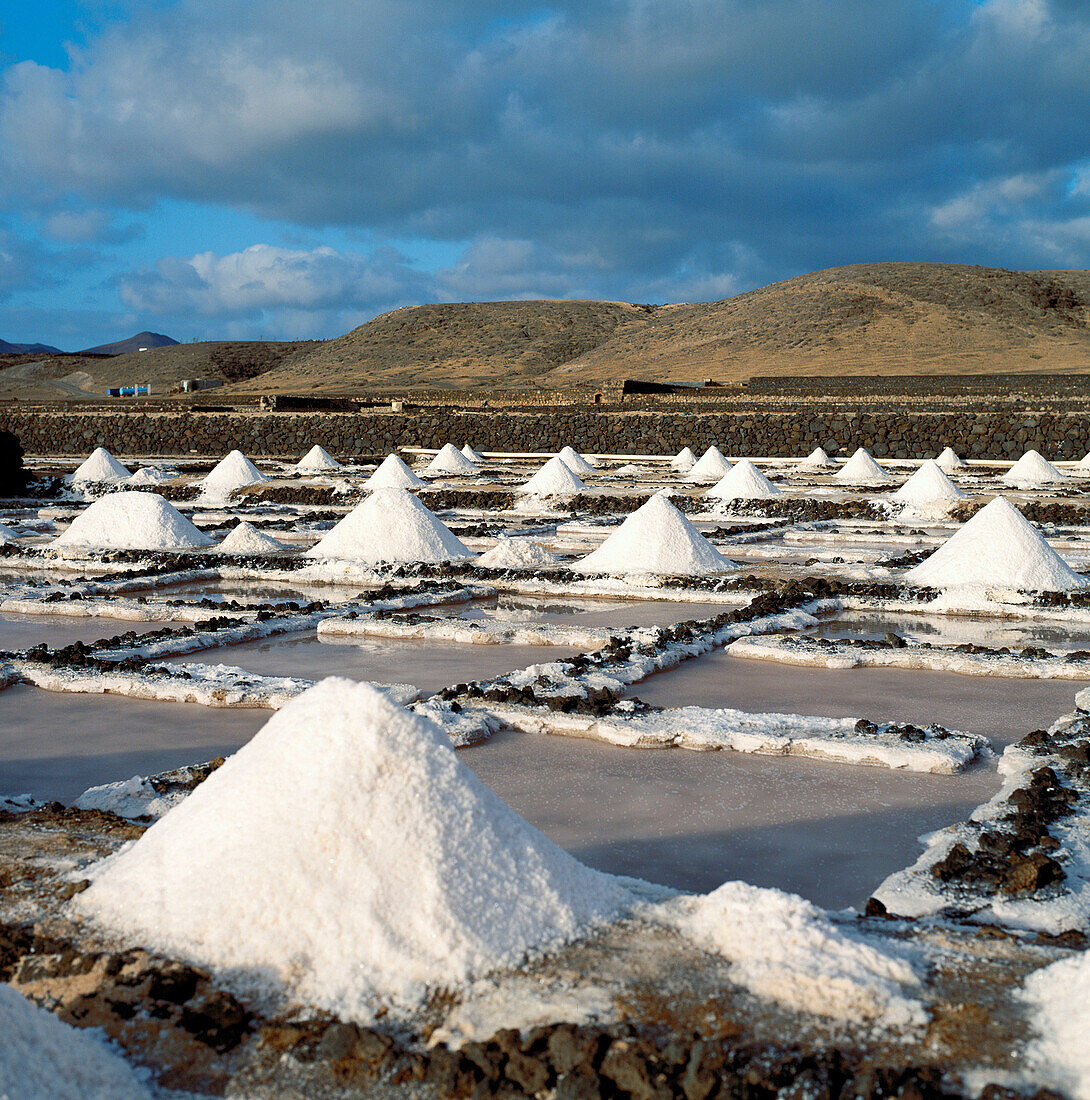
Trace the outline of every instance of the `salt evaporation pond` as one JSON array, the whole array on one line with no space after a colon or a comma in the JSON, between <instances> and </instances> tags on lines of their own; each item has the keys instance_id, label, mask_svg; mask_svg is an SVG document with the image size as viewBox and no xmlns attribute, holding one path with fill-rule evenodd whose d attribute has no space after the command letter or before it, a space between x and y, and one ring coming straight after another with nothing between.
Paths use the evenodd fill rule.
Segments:
<instances>
[{"instance_id":1,"label":"salt evaporation pond","mask_svg":"<svg viewBox=\"0 0 1090 1100\"><path fill-rule=\"evenodd\" d=\"M37 798L72 802L88 787L205 761L238 749L268 720L268 709L211 709L198 705L139 700L107 695L53 693L18 684L0 693L0 794L28 793Z\"/></svg>"},{"instance_id":2,"label":"salt evaporation pond","mask_svg":"<svg viewBox=\"0 0 1090 1100\"><path fill-rule=\"evenodd\" d=\"M61 648L77 641L92 642L130 631L141 634L165 628L176 628L182 625L171 621L134 621L102 618L51 616L37 616L0 612L0 649L14 651L23 650L43 642L50 648Z\"/></svg>"},{"instance_id":3,"label":"salt evaporation pond","mask_svg":"<svg viewBox=\"0 0 1090 1100\"><path fill-rule=\"evenodd\" d=\"M464 644L417 640L393 640L363 637L332 641L307 633L201 651L169 659L170 664L193 662L236 666L261 675L302 677L316 680L335 675L384 683L412 683L428 694L457 682L494 677L519 668L575 655L582 650L571 646L548 646Z\"/></svg>"}]
</instances>

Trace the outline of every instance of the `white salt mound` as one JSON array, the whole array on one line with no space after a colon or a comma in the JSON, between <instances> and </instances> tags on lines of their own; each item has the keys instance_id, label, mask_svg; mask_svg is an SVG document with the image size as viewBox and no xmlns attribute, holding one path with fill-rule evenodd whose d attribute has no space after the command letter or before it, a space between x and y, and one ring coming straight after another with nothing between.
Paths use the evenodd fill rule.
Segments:
<instances>
[{"instance_id":1,"label":"white salt mound","mask_svg":"<svg viewBox=\"0 0 1090 1100\"><path fill-rule=\"evenodd\" d=\"M76 470L72 476L73 483L87 483L120 481L130 477L132 473L103 447L97 447L91 454Z\"/></svg>"},{"instance_id":2,"label":"white salt mound","mask_svg":"<svg viewBox=\"0 0 1090 1100\"><path fill-rule=\"evenodd\" d=\"M151 1100L151 1094L141 1083L128 1063L95 1034L66 1025L50 1013L34 1004L8 985L0 985L0 1096L17 1100Z\"/></svg>"},{"instance_id":3,"label":"white salt mound","mask_svg":"<svg viewBox=\"0 0 1090 1100\"><path fill-rule=\"evenodd\" d=\"M211 546L214 540L199 530L172 505L159 495L140 491L115 492L93 503L77 515L68 528L52 542L52 546L70 546L99 549L173 550Z\"/></svg>"},{"instance_id":4,"label":"white salt mound","mask_svg":"<svg viewBox=\"0 0 1090 1100\"><path fill-rule=\"evenodd\" d=\"M966 499L966 494L960 491L940 467L935 460L926 460L921 466L892 496L894 500L910 504L925 504L954 501Z\"/></svg>"},{"instance_id":5,"label":"white salt mound","mask_svg":"<svg viewBox=\"0 0 1090 1100\"><path fill-rule=\"evenodd\" d=\"M685 473L690 471L695 464L697 460L695 455L690 448L685 447L670 461L670 468L678 472Z\"/></svg>"},{"instance_id":6,"label":"white salt mound","mask_svg":"<svg viewBox=\"0 0 1090 1100\"><path fill-rule=\"evenodd\" d=\"M378 489L367 497L329 531L316 545L306 552L307 557L323 559L346 559L372 564L385 563L444 562L474 557L467 547L407 489Z\"/></svg>"},{"instance_id":7,"label":"white salt mound","mask_svg":"<svg viewBox=\"0 0 1090 1100\"><path fill-rule=\"evenodd\" d=\"M860 485L873 485L887 483L890 479L887 471L876 462L866 449L859 447L856 451L834 477L844 483Z\"/></svg>"},{"instance_id":8,"label":"white salt mound","mask_svg":"<svg viewBox=\"0 0 1090 1100\"><path fill-rule=\"evenodd\" d=\"M945 471L953 471L967 468L968 464L950 447L946 446L935 461L939 467Z\"/></svg>"},{"instance_id":9,"label":"white salt mound","mask_svg":"<svg viewBox=\"0 0 1090 1100\"><path fill-rule=\"evenodd\" d=\"M295 467L297 473L316 473L342 469L342 464L334 458L323 448L319 445L314 445Z\"/></svg>"},{"instance_id":10,"label":"white salt mound","mask_svg":"<svg viewBox=\"0 0 1090 1100\"><path fill-rule=\"evenodd\" d=\"M156 485L172 479L177 475L155 466L143 467L126 479L126 484L137 486L147 486Z\"/></svg>"},{"instance_id":11,"label":"white salt mound","mask_svg":"<svg viewBox=\"0 0 1090 1100\"><path fill-rule=\"evenodd\" d=\"M438 726L403 709L368 685L328 678L282 708L242 749L131 846L92 869L93 884L78 899L78 909L135 941L217 970L241 989L289 996L344 1018L367 1023L380 1005L417 1006L431 988L455 985L573 940L627 911L634 898L619 880L584 867L513 812L460 761Z\"/></svg>"},{"instance_id":12,"label":"white salt mound","mask_svg":"<svg viewBox=\"0 0 1090 1100\"><path fill-rule=\"evenodd\" d=\"M363 488L369 490L388 488L408 489L422 486L427 484L414 473L400 457L390 453L364 483Z\"/></svg>"},{"instance_id":13,"label":"white salt mound","mask_svg":"<svg viewBox=\"0 0 1090 1100\"><path fill-rule=\"evenodd\" d=\"M613 471L610 476L626 478L635 478L642 477L645 472L643 468L636 464L629 463L622 466Z\"/></svg>"},{"instance_id":14,"label":"white salt mound","mask_svg":"<svg viewBox=\"0 0 1090 1100\"><path fill-rule=\"evenodd\" d=\"M798 464L802 467L812 469L816 469L834 467L836 463L827 453L822 446L818 446L804 459Z\"/></svg>"},{"instance_id":15,"label":"white salt mound","mask_svg":"<svg viewBox=\"0 0 1090 1100\"><path fill-rule=\"evenodd\" d=\"M1090 452L1082 458L1076 467L1080 472L1086 473L1090 473Z\"/></svg>"},{"instance_id":16,"label":"white salt mound","mask_svg":"<svg viewBox=\"0 0 1090 1100\"><path fill-rule=\"evenodd\" d=\"M223 553L242 554L280 552L285 549L284 545L273 537L261 531L248 521L240 521L219 545L218 549Z\"/></svg>"},{"instance_id":17,"label":"white salt mound","mask_svg":"<svg viewBox=\"0 0 1090 1100\"><path fill-rule=\"evenodd\" d=\"M557 456L573 473L580 475L592 474L597 470L597 465L569 446L564 446Z\"/></svg>"},{"instance_id":18,"label":"white salt mound","mask_svg":"<svg viewBox=\"0 0 1090 1100\"><path fill-rule=\"evenodd\" d=\"M495 546L480 556L477 565L495 568L532 568L555 563L557 558L538 543L528 538L519 538L501 537Z\"/></svg>"},{"instance_id":19,"label":"white salt mound","mask_svg":"<svg viewBox=\"0 0 1090 1100\"><path fill-rule=\"evenodd\" d=\"M612 574L701 575L733 569L735 564L720 554L682 513L664 495L656 494L627 518L600 547L570 567L577 572Z\"/></svg>"},{"instance_id":20,"label":"white salt mound","mask_svg":"<svg viewBox=\"0 0 1090 1100\"><path fill-rule=\"evenodd\" d=\"M443 447L425 468L424 473L430 476L446 475L467 476L477 476L480 472L476 465L465 456L451 443L447 443Z\"/></svg>"},{"instance_id":21,"label":"white salt mound","mask_svg":"<svg viewBox=\"0 0 1090 1100\"><path fill-rule=\"evenodd\" d=\"M731 979L758 995L794 1009L847 1020L881 1022L884 1026L911 1027L926 1020L921 1004L905 996L905 989L919 987L919 979L905 959L878 949L834 925L824 912L800 897L773 889L764 889L741 882L728 882L706 896L684 897L661 908L667 913L675 913L671 922L695 942L732 960Z\"/></svg>"},{"instance_id":22,"label":"white salt mound","mask_svg":"<svg viewBox=\"0 0 1090 1100\"><path fill-rule=\"evenodd\" d=\"M0 545L3 545L14 540L18 537L15 532L15 531L5 525L0 524Z\"/></svg>"},{"instance_id":23,"label":"white salt mound","mask_svg":"<svg viewBox=\"0 0 1090 1100\"><path fill-rule=\"evenodd\" d=\"M763 499L781 495L780 490L763 475L750 459L742 459L717 482L705 495L709 497L726 500L747 499Z\"/></svg>"},{"instance_id":24,"label":"white salt mound","mask_svg":"<svg viewBox=\"0 0 1090 1100\"><path fill-rule=\"evenodd\" d=\"M1026 1046L1025 1057L1034 1072L1035 1081L1040 1081L1043 1073L1048 1085L1060 1089L1074 1100L1090 1100L1090 1045L1086 1041L1090 1020L1090 955L1084 954L1053 963L1034 972L1026 979L1020 998L1030 1006L1037 1037Z\"/></svg>"},{"instance_id":25,"label":"white salt mound","mask_svg":"<svg viewBox=\"0 0 1090 1100\"><path fill-rule=\"evenodd\" d=\"M585 491L587 487L579 477L557 455L547 461L531 478L520 487L519 493L538 496L570 496Z\"/></svg>"},{"instance_id":26,"label":"white salt mound","mask_svg":"<svg viewBox=\"0 0 1090 1100\"><path fill-rule=\"evenodd\" d=\"M265 482L269 479L238 449L230 451L199 484L204 496L218 499L224 498L236 489L252 484Z\"/></svg>"},{"instance_id":27,"label":"white salt mound","mask_svg":"<svg viewBox=\"0 0 1090 1100\"><path fill-rule=\"evenodd\" d=\"M917 584L942 588L966 585L994 585L1029 591L1063 591L1081 587L1088 582L1078 574L1048 545L1034 526L1004 497L996 497L975 515L942 546L929 557L905 574L906 580Z\"/></svg>"},{"instance_id":28,"label":"white salt mound","mask_svg":"<svg viewBox=\"0 0 1090 1100\"><path fill-rule=\"evenodd\" d=\"M1006 484L1020 488L1033 488L1062 483L1067 480L1066 476L1035 450L1030 450L1021 457L1001 479Z\"/></svg>"},{"instance_id":29,"label":"white salt mound","mask_svg":"<svg viewBox=\"0 0 1090 1100\"><path fill-rule=\"evenodd\" d=\"M486 460L467 443L461 450L461 454L476 466L480 466L484 464Z\"/></svg>"},{"instance_id":30,"label":"white salt mound","mask_svg":"<svg viewBox=\"0 0 1090 1100\"><path fill-rule=\"evenodd\" d=\"M732 468L731 464L722 454L716 446L711 445L689 471L686 480L697 483L713 483L718 481Z\"/></svg>"}]
</instances>

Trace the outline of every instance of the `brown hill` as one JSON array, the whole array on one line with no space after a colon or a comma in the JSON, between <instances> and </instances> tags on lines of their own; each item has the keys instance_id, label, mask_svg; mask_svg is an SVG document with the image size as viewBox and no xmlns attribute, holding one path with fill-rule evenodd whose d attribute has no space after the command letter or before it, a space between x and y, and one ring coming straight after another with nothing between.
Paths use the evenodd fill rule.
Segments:
<instances>
[{"instance_id":1,"label":"brown hill","mask_svg":"<svg viewBox=\"0 0 1090 1100\"><path fill-rule=\"evenodd\" d=\"M268 392L352 392L420 387L548 387L629 377L661 381L736 380L768 374L960 374L1026 372L1090 372L1090 271L1021 272L950 264L890 263L853 265L805 275L714 303L644 306L612 302L560 301L453 304L409 307L383 315L340 338L317 345L237 389Z\"/></svg>"}]
</instances>

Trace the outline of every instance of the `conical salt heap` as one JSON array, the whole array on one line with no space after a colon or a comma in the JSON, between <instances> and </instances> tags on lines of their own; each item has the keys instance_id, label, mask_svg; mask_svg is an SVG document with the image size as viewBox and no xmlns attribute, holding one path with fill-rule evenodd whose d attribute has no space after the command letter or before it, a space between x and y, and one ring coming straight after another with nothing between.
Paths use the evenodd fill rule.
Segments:
<instances>
[{"instance_id":1,"label":"conical salt heap","mask_svg":"<svg viewBox=\"0 0 1090 1100\"><path fill-rule=\"evenodd\" d=\"M763 475L750 459L742 459L710 489L706 492L705 496L725 500L750 499L765 499L781 495L781 491Z\"/></svg>"},{"instance_id":2,"label":"conical salt heap","mask_svg":"<svg viewBox=\"0 0 1090 1100\"><path fill-rule=\"evenodd\" d=\"M1088 582L1078 574L1048 545L1034 526L1004 497L996 497L975 515L942 546L929 557L905 574L905 580L922 586L942 588L970 585L993 585L1028 591L1064 591L1084 586Z\"/></svg>"},{"instance_id":3,"label":"conical salt heap","mask_svg":"<svg viewBox=\"0 0 1090 1100\"><path fill-rule=\"evenodd\" d=\"M306 555L311 558L352 560L370 564L444 562L474 557L466 546L407 489L377 489L331 529Z\"/></svg>"},{"instance_id":4,"label":"conical salt heap","mask_svg":"<svg viewBox=\"0 0 1090 1100\"><path fill-rule=\"evenodd\" d=\"M967 468L968 464L949 446L946 446L936 459L936 464L943 470L948 472Z\"/></svg>"},{"instance_id":5,"label":"conical salt heap","mask_svg":"<svg viewBox=\"0 0 1090 1100\"><path fill-rule=\"evenodd\" d=\"M156 485L169 480L173 480L177 475L155 466L144 467L132 474L129 478L125 479L125 483L129 485L142 486Z\"/></svg>"},{"instance_id":6,"label":"conical salt heap","mask_svg":"<svg viewBox=\"0 0 1090 1100\"><path fill-rule=\"evenodd\" d=\"M252 484L262 483L270 480L238 449L230 451L199 484L203 494L208 497L219 498L225 497L236 489Z\"/></svg>"},{"instance_id":7,"label":"conical salt heap","mask_svg":"<svg viewBox=\"0 0 1090 1100\"><path fill-rule=\"evenodd\" d=\"M534 568L555 563L557 558L537 542L529 538L514 538L503 536L497 541L496 545L479 557L476 564L488 567L518 569Z\"/></svg>"},{"instance_id":8,"label":"conical salt heap","mask_svg":"<svg viewBox=\"0 0 1090 1100\"><path fill-rule=\"evenodd\" d=\"M319 445L314 445L295 467L297 473L318 473L337 470L342 468L342 464L335 459L323 448Z\"/></svg>"},{"instance_id":9,"label":"conical salt heap","mask_svg":"<svg viewBox=\"0 0 1090 1100\"><path fill-rule=\"evenodd\" d=\"M95 502L78 514L67 529L52 542L51 546L95 549L174 550L211 546L214 540L199 530L163 497L148 492L129 491L112 493Z\"/></svg>"},{"instance_id":10,"label":"conical salt heap","mask_svg":"<svg viewBox=\"0 0 1090 1100\"><path fill-rule=\"evenodd\" d=\"M586 486L582 481L557 455L547 461L519 490L520 494L539 496L571 496L586 491Z\"/></svg>"},{"instance_id":11,"label":"conical salt heap","mask_svg":"<svg viewBox=\"0 0 1090 1100\"><path fill-rule=\"evenodd\" d=\"M800 467L810 469L819 469L835 467L836 463L827 453L823 447L818 446L804 459L799 464Z\"/></svg>"},{"instance_id":12,"label":"conical salt heap","mask_svg":"<svg viewBox=\"0 0 1090 1100\"><path fill-rule=\"evenodd\" d=\"M644 574L679 576L716 573L735 568L734 563L720 554L684 515L664 495L656 494L628 517L599 548L570 567L577 572L623 575Z\"/></svg>"},{"instance_id":13,"label":"conical salt heap","mask_svg":"<svg viewBox=\"0 0 1090 1100\"><path fill-rule=\"evenodd\" d=\"M966 499L966 494L960 491L934 460L929 459L892 495L892 499L909 504L927 504L952 502Z\"/></svg>"},{"instance_id":14,"label":"conical salt heap","mask_svg":"<svg viewBox=\"0 0 1090 1100\"><path fill-rule=\"evenodd\" d=\"M682 473L688 473L696 463L697 460L695 455L689 447L684 447L670 462L670 467L675 471Z\"/></svg>"},{"instance_id":15,"label":"conical salt heap","mask_svg":"<svg viewBox=\"0 0 1090 1100\"><path fill-rule=\"evenodd\" d=\"M456 476L477 476L480 472L476 465L464 455L451 443L447 443L439 451L424 470L425 474L431 476L451 475Z\"/></svg>"},{"instance_id":16,"label":"conical salt heap","mask_svg":"<svg viewBox=\"0 0 1090 1100\"><path fill-rule=\"evenodd\" d=\"M596 472L597 466L570 446L564 446L557 456L573 473L580 475L592 474Z\"/></svg>"},{"instance_id":17,"label":"conical salt heap","mask_svg":"<svg viewBox=\"0 0 1090 1100\"><path fill-rule=\"evenodd\" d=\"M1032 488L1062 483L1067 480L1066 476L1035 450L1029 450L1021 457L1001 479L1006 484L1020 488Z\"/></svg>"},{"instance_id":18,"label":"conical salt heap","mask_svg":"<svg viewBox=\"0 0 1090 1100\"><path fill-rule=\"evenodd\" d=\"M366 480L363 485L364 490L374 490L388 488L416 488L427 484L414 473L400 457L391 453Z\"/></svg>"},{"instance_id":19,"label":"conical salt heap","mask_svg":"<svg viewBox=\"0 0 1090 1100\"><path fill-rule=\"evenodd\" d=\"M732 468L731 464L722 454L716 446L711 445L689 471L686 480L690 482L701 483L713 483L718 481Z\"/></svg>"},{"instance_id":20,"label":"conical salt heap","mask_svg":"<svg viewBox=\"0 0 1090 1100\"><path fill-rule=\"evenodd\" d=\"M121 481L132 476L130 471L113 456L109 451L102 447L97 447L91 454L76 470L72 476L72 483L92 483Z\"/></svg>"},{"instance_id":21,"label":"conical salt heap","mask_svg":"<svg viewBox=\"0 0 1090 1100\"><path fill-rule=\"evenodd\" d=\"M382 1005L415 1007L434 989L451 987L558 947L625 913L635 900L620 880L582 866L511 810L458 759L443 731L366 684L328 678L282 708L248 743L133 844L91 870L92 884L75 902L80 912L131 941L214 970L241 992L287 994L292 1001L356 1022L368 1023Z\"/></svg>"},{"instance_id":22,"label":"conical salt heap","mask_svg":"<svg viewBox=\"0 0 1090 1100\"><path fill-rule=\"evenodd\" d=\"M3 545L13 541L18 537L15 532L15 531L3 524L0 524L0 545Z\"/></svg>"},{"instance_id":23,"label":"conical salt heap","mask_svg":"<svg viewBox=\"0 0 1090 1100\"><path fill-rule=\"evenodd\" d=\"M1090 453L1086 454L1075 467L1082 473L1090 473Z\"/></svg>"},{"instance_id":24,"label":"conical salt heap","mask_svg":"<svg viewBox=\"0 0 1090 1100\"><path fill-rule=\"evenodd\" d=\"M888 472L875 461L866 449L859 447L856 451L835 476L837 480L848 484L863 485L873 485L889 483L890 479Z\"/></svg>"},{"instance_id":25,"label":"conical salt heap","mask_svg":"<svg viewBox=\"0 0 1090 1100\"><path fill-rule=\"evenodd\" d=\"M231 554L258 554L282 552L286 547L275 538L261 531L248 521L240 521L217 547L220 552Z\"/></svg>"},{"instance_id":26,"label":"conical salt heap","mask_svg":"<svg viewBox=\"0 0 1090 1100\"><path fill-rule=\"evenodd\" d=\"M467 443L461 450L462 455L476 466L480 467L487 461Z\"/></svg>"}]
</instances>

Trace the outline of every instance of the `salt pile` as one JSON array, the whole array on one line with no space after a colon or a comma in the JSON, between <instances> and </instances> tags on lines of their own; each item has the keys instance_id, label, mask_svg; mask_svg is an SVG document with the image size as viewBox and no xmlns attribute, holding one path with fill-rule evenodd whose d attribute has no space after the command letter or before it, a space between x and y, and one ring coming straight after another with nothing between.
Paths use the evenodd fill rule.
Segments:
<instances>
[{"instance_id":1,"label":"salt pile","mask_svg":"<svg viewBox=\"0 0 1090 1100\"><path fill-rule=\"evenodd\" d=\"M750 459L742 459L711 488L704 494L709 497L726 500L749 499L765 499L780 495L780 490L767 479Z\"/></svg>"},{"instance_id":2,"label":"salt pile","mask_svg":"<svg viewBox=\"0 0 1090 1100\"><path fill-rule=\"evenodd\" d=\"M1064 591L1083 586L1087 581L1071 569L1015 507L1003 497L996 497L929 557L905 574L905 579L913 583L941 588L968 585L995 585L1030 591Z\"/></svg>"},{"instance_id":3,"label":"salt pile","mask_svg":"<svg viewBox=\"0 0 1090 1100\"><path fill-rule=\"evenodd\" d=\"M697 575L721 572L734 568L734 563L722 556L683 514L664 495L656 494L628 517L599 548L570 567L575 571L586 573L620 574Z\"/></svg>"},{"instance_id":4,"label":"salt pile","mask_svg":"<svg viewBox=\"0 0 1090 1100\"><path fill-rule=\"evenodd\" d=\"M15 531L3 524L0 524L0 545L3 545L17 538Z\"/></svg>"},{"instance_id":5,"label":"salt pile","mask_svg":"<svg viewBox=\"0 0 1090 1100\"><path fill-rule=\"evenodd\" d=\"M172 505L157 494L139 491L126 491L111 494L93 503L76 516L69 527L51 543L56 547L80 547L90 549L175 550L211 546L214 540L199 530Z\"/></svg>"},{"instance_id":6,"label":"salt pile","mask_svg":"<svg viewBox=\"0 0 1090 1100\"><path fill-rule=\"evenodd\" d=\"M1086 1041L1087 1030L1090 1026L1090 956L1083 954L1055 962L1032 973L1026 980L1020 998L1030 1007L1037 1038L1027 1045L1024 1056L1034 1071L1034 1080L1040 1082L1043 1073L1047 1084L1078 1100L1090 1100L1090 1045Z\"/></svg>"},{"instance_id":7,"label":"salt pile","mask_svg":"<svg viewBox=\"0 0 1090 1100\"><path fill-rule=\"evenodd\" d=\"M557 455L547 461L531 478L520 487L519 492L526 495L545 496L571 496L585 491L587 487L579 477Z\"/></svg>"},{"instance_id":8,"label":"salt pile","mask_svg":"<svg viewBox=\"0 0 1090 1100\"><path fill-rule=\"evenodd\" d=\"M479 557L477 565L495 568L534 568L555 563L557 559L538 543L528 538L519 538L501 537L495 546Z\"/></svg>"},{"instance_id":9,"label":"salt pile","mask_svg":"<svg viewBox=\"0 0 1090 1100\"><path fill-rule=\"evenodd\" d=\"M341 469L342 465L323 448L319 445L314 445L295 467L296 473L319 473Z\"/></svg>"},{"instance_id":10,"label":"salt pile","mask_svg":"<svg viewBox=\"0 0 1090 1100\"><path fill-rule=\"evenodd\" d=\"M1090 474L1090 452L1077 464L1076 469L1082 473Z\"/></svg>"},{"instance_id":11,"label":"salt pile","mask_svg":"<svg viewBox=\"0 0 1090 1100\"><path fill-rule=\"evenodd\" d=\"M461 450L462 455L476 466L482 466L486 460L467 443Z\"/></svg>"},{"instance_id":12,"label":"salt pile","mask_svg":"<svg viewBox=\"0 0 1090 1100\"><path fill-rule=\"evenodd\" d=\"M614 477L629 478L638 478L643 476L645 472L641 467L636 464L629 463L621 466L612 472L610 476Z\"/></svg>"},{"instance_id":13,"label":"salt pile","mask_svg":"<svg viewBox=\"0 0 1090 1100\"><path fill-rule=\"evenodd\" d=\"M580 475L593 474L597 468L595 464L569 446L565 446L556 456L575 474Z\"/></svg>"},{"instance_id":14,"label":"salt pile","mask_svg":"<svg viewBox=\"0 0 1090 1100\"><path fill-rule=\"evenodd\" d=\"M66 1025L50 1013L34 1004L6 984L0 985L0 1096L21 1100L150 1100L151 1095L138 1079L133 1069L96 1034Z\"/></svg>"},{"instance_id":15,"label":"salt pile","mask_svg":"<svg viewBox=\"0 0 1090 1100\"><path fill-rule=\"evenodd\" d=\"M968 464L950 447L946 446L935 461L940 468L945 471L953 471L967 468Z\"/></svg>"},{"instance_id":16,"label":"salt pile","mask_svg":"<svg viewBox=\"0 0 1090 1100\"><path fill-rule=\"evenodd\" d=\"M168 480L172 480L175 475L156 466L143 467L126 479L126 484L137 486L147 486L156 485Z\"/></svg>"},{"instance_id":17,"label":"salt pile","mask_svg":"<svg viewBox=\"0 0 1090 1100\"><path fill-rule=\"evenodd\" d=\"M887 471L876 462L865 448L859 448L835 475L836 480L849 484L864 485L886 484L890 479Z\"/></svg>"},{"instance_id":18,"label":"salt pile","mask_svg":"<svg viewBox=\"0 0 1090 1100\"><path fill-rule=\"evenodd\" d=\"M467 547L407 489L377 489L331 529L306 555L311 558L352 560L372 564L383 562L398 563L443 562L474 557Z\"/></svg>"},{"instance_id":19,"label":"salt pile","mask_svg":"<svg viewBox=\"0 0 1090 1100\"><path fill-rule=\"evenodd\" d=\"M717 482L732 468L731 464L722 454L716 446L712 444L691 468L686 479L691 482L704 483Z\"/></svg>"},{"instance_id":20,"label":"salt pile","mask_svg":"<svg viewBox=\"0 0 1090 1100\"><path fill-rule=\"evenodd\" d=\"M120 481L132 476L130 471L116 459L104 447L97 447L91 454L76 470L72 476L72 483L94 483Z\"/></svg>"},{"instance_id":21,"label":"salt pile","mask_svg":"<svg viewBox=\"0 0 1090 1100\"><path fill-rule=\"evenodd\" d=\"M241 452L236 449L225 456L199 484L204 496L216 499L223 499L236 489L249 485L266 482L268 478Z\"/></svg>"},{"instance_id":22,"label":"salt pile","mask_svg":"<svg viewBox=\"0 0 1090 1100\"><path fill-rule=\"evenodd\" d=\"M619 880L590 870L562 851L506 806L460 761L438 726L401 708L368 685L329 678L291 702L271 718L255 737L132 845L91 870L92 886L77 898L78 909L137 942L216 970L248 992L284 995L358 1023L369 1021L381 1004L416 1006L430 989L458 984L561 945L626 912L634 898Z\"/></svg>"},{"instance_id":23,"label":"salt pile","mask_svg":"<svg viewBox=\"0 0 1090 1100\"><path fill-rule=\"evenodd\" d=\"M818 446L803 460L799 463L800 467L811 469L817 469L834 467L836 464L835 460L831 459L823 447Z\"/></svg>"},{"instance_id":24,"label":"salt pile","mask_svg":"<svg viewBox=\"0 0 1090 1100\"><path fill-rule=\"evenodd\" d=\"M685 447L670 461L670 468L678 472L685 473L690 471L697 461L695 455L690 448Z\"/></svg>"},{"instance_id":25,"label":"salt pile","mask_svg":"<svg viewBox=\"0 0 1090 1100\"><path fill-rule=\"evenodd\" d=\"M240 521L219 545L218 549L223 553L238 554L257 554L284 552L285 546L275 538L262 532L248 521Z\"/></svg>"},{"instance_id":26,"label":"salt pile","mask_svg":"<svg viewBox=\"0 0 1090 1100\"><path fill-rule=\"evenodd\" d=\"M430 476L448 475L465 476L476 476L480 472L475 464L464 455L451 443L447 443L443 447L425 468L424 473Z\"/></svg>"},{"instance_id":27,"label":"salt pile","mask_svg":"<svg viewBox=\"0 0 1090 1100\"><path fill-rule=\"evenodd\" d=\"M1029 450L1021 457L1001 479L1004 483L1019 488L1033 488L1062 483L1067 480L1066 476L1062 473L1035 450Z\"/></svg>"},{"instance_id":28,"label":"salt pile","mask_svg":"<svg viewBox=\"0 0 1090 1100\"><path fill-rule=\"evenodd\" d=\"M960 491L934 460L926 460L920 467L891 497L895 500L909 504L927 504L956 501L966 499L966 494Z\"/></svg>"},{"instance_id":29,"label":"salt pile","mask_svg":"<svg viewBox=\"0 0 1090 1100\"><path fill-rule=\"evenodd\" d=\"M408 489L422 486L427 483L414 473L400 457L390 453L362 485L365 490L374 490L388 488Z\"/></svg>"}]
</instances>

